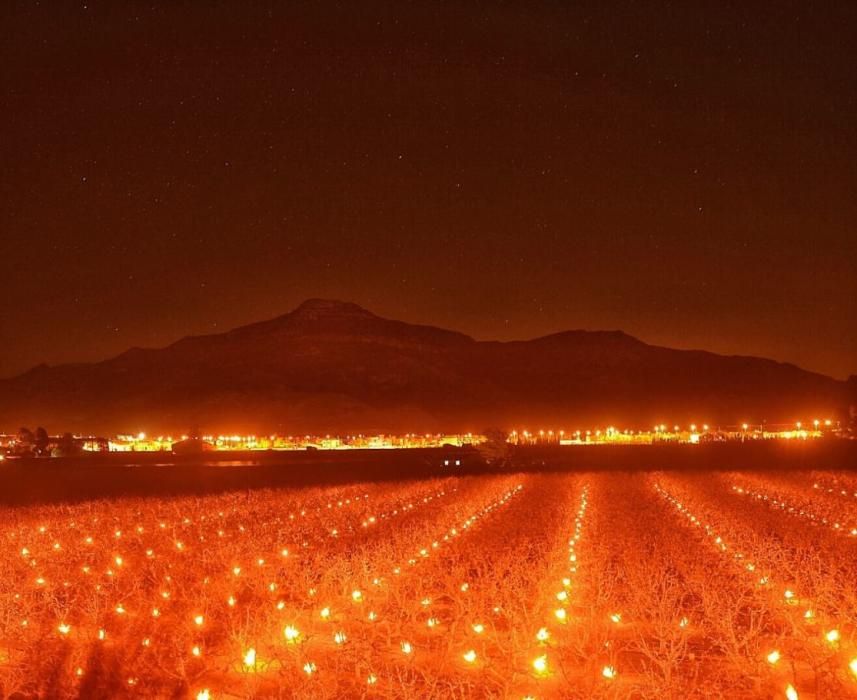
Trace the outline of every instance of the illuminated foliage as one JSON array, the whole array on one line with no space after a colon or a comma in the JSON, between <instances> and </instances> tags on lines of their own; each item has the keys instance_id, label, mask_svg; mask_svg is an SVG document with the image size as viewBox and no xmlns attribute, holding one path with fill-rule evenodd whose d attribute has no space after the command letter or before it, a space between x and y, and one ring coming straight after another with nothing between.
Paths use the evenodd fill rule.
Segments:
<instances>
[{"instance_id":1,"label":"illuminated foliage","mask_svg":"<svg viewBox=\"0 0 857 700\"><path fill-rule=\"evenodd\" d=\"M815 686L829 697L851 697L857 689L853 584L837 567L857 566L850 535L831 526L852 512L849 476L826 474L778 479L749 474L700 477L658 473L619 477L608 474L504 475L337 488L273 491L151 501L133 500L7 512L0 591L0 681L4 694L44 695L50 667L53 697L72 697L96 683L109 695L172 696L180 688L194 698L249 696L358 697L370 691L393 697L420 697L427 685L449 688L459 696L544 697L625 697L633 687L666 697L747 696L758 687L771 697L808 696ZM814 523L799 511L826 519ZM833 494L812 484L830 484Z\"/></svg>"}]
</instances>

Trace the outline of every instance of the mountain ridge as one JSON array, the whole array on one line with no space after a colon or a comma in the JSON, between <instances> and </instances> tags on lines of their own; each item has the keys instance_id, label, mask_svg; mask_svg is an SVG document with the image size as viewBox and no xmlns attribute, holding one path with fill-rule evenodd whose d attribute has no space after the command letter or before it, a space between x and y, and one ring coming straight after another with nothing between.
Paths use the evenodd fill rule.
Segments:
<instances>
[{"instance_id":1,"label":"mountain ridge","mask_svg":"<svg viewBox=\"0 0 857 700\"><path fill-rule=\"evenodd\" d=\"M567 330L528 340L483 341L453 330L383 318L351 302L311 298L286 314L219 333L185 337L161 348L132 348L100 362L37 366L20 375L0 381L0 428L10 430L27 423L56 424L58 429L113 432L142 429L177 431L196 425L231 431L368 431L479 430L488 425L595 423L648 424L653 421L725 422L790 420L815 411L821 416L845 410L851 398L844 382L767 358L666 348L648 344L622 331Z\"/></svg>"}]
</instances>

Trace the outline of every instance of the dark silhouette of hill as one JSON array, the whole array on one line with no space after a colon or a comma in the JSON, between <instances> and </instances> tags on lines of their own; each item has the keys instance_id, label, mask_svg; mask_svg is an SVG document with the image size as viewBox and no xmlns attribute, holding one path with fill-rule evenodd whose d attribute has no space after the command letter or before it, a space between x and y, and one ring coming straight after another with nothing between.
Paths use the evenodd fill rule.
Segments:
<instances>
[{"instance_id":1,"label":"dark silhouette of hill","mask_svg":"<svg viewBox=\"0 0 857 700\"><path fill-rule=\"evenodd\" d=\"M685 421L731 424L743 421L792 421L795 417L826 416L847 411L849 390L844 382L767 359L668 349L649 345L618 331L567 331L527 341L477 341L461 333L382 318L352 303L310 299L288 314L219 334L188 337L162 349L133 349L103 362L52 367L41 365L17 377L0 381L0 428L13 431L20 425L46 425L54 430L180 432L195 424L209 431L269 432L318 432L478 430L488 426L578 426Z\"/></svg>"}]
</instances>

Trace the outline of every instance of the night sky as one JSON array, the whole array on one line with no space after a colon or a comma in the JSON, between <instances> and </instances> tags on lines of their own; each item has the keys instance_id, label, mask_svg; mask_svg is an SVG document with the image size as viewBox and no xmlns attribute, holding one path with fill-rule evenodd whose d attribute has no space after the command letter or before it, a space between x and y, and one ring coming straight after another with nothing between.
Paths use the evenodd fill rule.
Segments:
<instances>
[{"instance_id":1,"label":"night sky","mask_svg":"<svg viewBox=\"0 0 857 700\"><path fill-rule=\"evenodd\" d=\"M772 357L843 378L857 367L857 2L626 2L456 2L229 3L9 2L0 11L0 377L16 374L35 364L102 359L132 346L160 346L189 334L212 333L286 312L310 296L355 301L382 315L452 328L480 338L525 338L569 328L620 329L656 344Z\"/></svg>"}]
</instances>

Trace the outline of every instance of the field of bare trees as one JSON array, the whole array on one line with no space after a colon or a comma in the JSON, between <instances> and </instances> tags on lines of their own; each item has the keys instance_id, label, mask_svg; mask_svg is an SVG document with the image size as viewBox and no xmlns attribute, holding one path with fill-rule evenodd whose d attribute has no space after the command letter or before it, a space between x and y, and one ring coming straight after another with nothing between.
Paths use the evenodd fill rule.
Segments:
<instances>
[{"instance_id":1,"label":"field of bare trees","mask_svg":"<svg viewBox=\"0 0 857 700\"><path fill-rule=\"evenodd\" d=\"M857 476L847 472L728 472L687 475L675 472L520 474L456 477L396 483L242 492L199 497L130 499L5 510L0 555L0 698L417 698L831 698L857 697Z\"/></svg>"}]
</instances>

